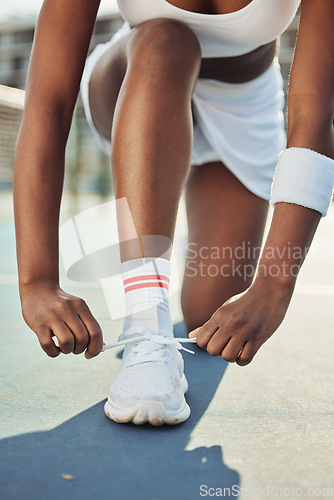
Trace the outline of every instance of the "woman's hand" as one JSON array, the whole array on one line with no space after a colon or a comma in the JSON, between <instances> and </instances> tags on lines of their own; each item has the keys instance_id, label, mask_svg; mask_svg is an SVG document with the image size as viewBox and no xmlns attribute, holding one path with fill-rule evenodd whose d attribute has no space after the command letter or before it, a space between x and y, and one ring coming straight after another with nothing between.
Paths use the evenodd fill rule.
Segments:
<instances>
[{"instance_id":1,"label":"woman's hand","mask_svg":"<svg viewBox=\"0 0 334 500\"><path fill-rule=\"evenodd\" d=\"M211 355L220 356L228 362L235 362L242 367L249 364L263 343L274 333L281 323L286 313L293 291L289 288L283 291L277 286L268 288L264 283L255 283L246 291L231 298L222 305L203 326L196 329L189 333L190 338L196 337L198 346L206 349Z\"/></svg>"},{"instance_id":2,"label":"woman's hand","mask_svg":"<svg viewBox=\"0 0 334 500\"><path fill-rule=\"evenodd\" d=\"M20 290L23 316L26 323L36 334L42 348L48 356L55 357L62 353L67 354L72 353L79 354L86 350L85 357L90 360L101 352L103 344L102 332L98 323L90 311L84 300L64 292L54 280L43 280L25 286ZM56 346L52 338L54 336L58 339L59 347Z\"/></svg>"}]
</instances>

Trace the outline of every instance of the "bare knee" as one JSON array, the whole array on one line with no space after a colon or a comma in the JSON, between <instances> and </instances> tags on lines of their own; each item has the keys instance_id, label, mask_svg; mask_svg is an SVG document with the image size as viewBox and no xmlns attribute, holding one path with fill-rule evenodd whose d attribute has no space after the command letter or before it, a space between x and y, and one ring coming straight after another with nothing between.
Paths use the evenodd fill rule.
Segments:
<instances>
[{"instance_id":1,"label":"bare knee","mask_svg":"<svg viewBox=\"0 0 334 500\"><path fill-rule=\"evenodd\" d=\"M143 66L148 66L154 70L161 66L167 69L179 70L185 73L195 71L199 71L201 59L201 49L197 38L193 31L185 24L177 20L160 18L147 21L137 26L133 31L133 35L128 46L128 61L130 66L132 63Z\"/></svg>"},{"instance_id":2,"label":"bare knee","mask_svg":"<svg viewBox=\"0 0 334 500\"><path fill-rule=\"evenodd\" d=\"M227 280L222 284L218 285L208 280L200 280L188 278L184 279L181 295L181 306L185 324L188 331L191 331L201 326L208 321L218 308L226 301L232 297L246 290L251 285L252 279L250 276L245 279L237 279Z\"/></svg>"}]
</instances>

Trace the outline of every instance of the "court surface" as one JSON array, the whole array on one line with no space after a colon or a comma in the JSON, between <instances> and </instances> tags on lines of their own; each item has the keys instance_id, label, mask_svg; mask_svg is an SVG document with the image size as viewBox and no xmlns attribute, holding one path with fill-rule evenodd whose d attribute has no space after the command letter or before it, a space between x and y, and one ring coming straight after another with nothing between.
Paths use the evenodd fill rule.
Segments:
<instances>
[{"instance_id":1,"label":"court surface","mask_svg":"<svg viewBox=\"0 0 334 500\"><path fill-rule=\"evenodd\" d=\"M213 357L195 347L196 355L184 353L186 372L190 387L187 398L192 410L191 418L181 426L154 428L150 426L119 425L104 416L103 407L109 386L119 367L121 349L109 351L90 361L74 355L50 359L41 351L35 337L21 319L16 276L13 221L9 192L0 194L0 231L1 251L0 272L1 400L0 483L1 499L86 499L191 500L216 494L230 498L326 497L334 495L333 455L334 375L333 357L334 347L334 207L321 223L310 254L300 276L294 297L284 322L276 333L263 347L250 365L242 368ZM104 329L106 341L115 341L121 324L110 321L100 283L76 284L63 277L63 288L85 298ZM177 336L184 334L176 293L172 300L172 312ZM181 255L185 231L184 214L181 210L178 222L176 244ZM94 199L83 199L78 209L94 204ZM65 201L63 218L68 217L70 203Z\"/></svg>"}]
</instances>

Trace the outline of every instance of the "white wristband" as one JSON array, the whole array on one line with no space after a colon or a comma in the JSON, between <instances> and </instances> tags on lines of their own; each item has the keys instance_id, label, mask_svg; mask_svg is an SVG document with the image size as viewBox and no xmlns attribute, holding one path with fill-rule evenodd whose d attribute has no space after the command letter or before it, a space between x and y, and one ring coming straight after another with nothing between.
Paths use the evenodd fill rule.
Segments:
<instances>
[{"instance_id":1,"label":"white wristband","mask_svg":"<svg viewBox=\"0 0 334 500\"><path fill-rule=\"evenodd\" d=\"M312 150L304 148L292 147L282 151L279 155L274 178L272 183L270 204L273 206L279 202L285 202L299 205L316 210L324 216L326 215L332 199L334 182L334 160Z\"/></svg>"}]
</instances>

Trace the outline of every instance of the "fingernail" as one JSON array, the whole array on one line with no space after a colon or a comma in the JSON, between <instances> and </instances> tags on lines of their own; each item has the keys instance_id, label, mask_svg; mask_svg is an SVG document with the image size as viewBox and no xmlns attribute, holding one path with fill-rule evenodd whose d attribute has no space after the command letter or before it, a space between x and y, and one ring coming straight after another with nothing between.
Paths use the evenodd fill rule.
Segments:
<instances>
[{"instance_id":1,"label":"fingernail","mask_svg":"<svg viewBox=\"0 0 334 500\"><path fill-rule=\"evenodd\" d=\"M189 332L188 336L189 338L193 338L196 337L196 333L198 330L198 328L194 330L190 332Z\"/></svg>"}]
</instances>

